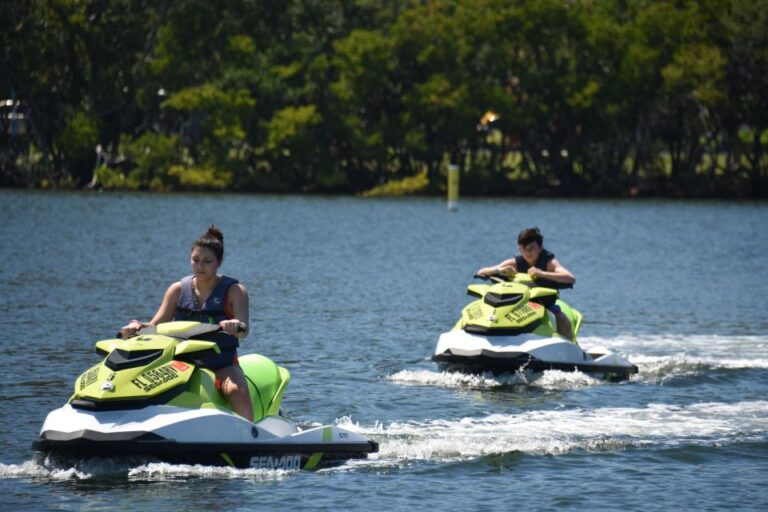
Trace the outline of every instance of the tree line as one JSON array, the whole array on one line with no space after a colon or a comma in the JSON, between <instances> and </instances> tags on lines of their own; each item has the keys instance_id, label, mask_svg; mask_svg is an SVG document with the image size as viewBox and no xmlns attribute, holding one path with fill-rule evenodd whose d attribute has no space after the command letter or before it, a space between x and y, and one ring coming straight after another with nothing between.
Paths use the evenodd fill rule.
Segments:
<instances>
[{"instance_id":1,"label":"tree line","mask_svg":"<svg viewBox=\"0 0 768 512\"><path fill-rule=\"evenodd\" d=\"M596 196L768 197L768 0L220 0L4 0L0 12L0 186L166 190L216 190L335 193L437 193L444 190L447 166L459 166L463 193L490 194Z\"/></svg>"}]
</instances>

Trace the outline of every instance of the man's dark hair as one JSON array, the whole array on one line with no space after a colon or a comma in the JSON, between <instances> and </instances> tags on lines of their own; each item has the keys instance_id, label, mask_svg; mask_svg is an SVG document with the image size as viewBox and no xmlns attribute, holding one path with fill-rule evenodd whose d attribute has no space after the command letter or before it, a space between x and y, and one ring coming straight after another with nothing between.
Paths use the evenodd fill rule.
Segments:
<instances>
[{"instance_id":1,"label":"man's dark hair","mask_svg":"<svg viewBox=\"0 0 768 512\"><path fill-rule=\"evenodd\" d=\"M537 242L539 246L543 246L543 238L538 227L533 227L531 228L526 228L521 231L518 237L518 244L522 246L526 246L533 242Z\"/></svg>"}]
</instances>

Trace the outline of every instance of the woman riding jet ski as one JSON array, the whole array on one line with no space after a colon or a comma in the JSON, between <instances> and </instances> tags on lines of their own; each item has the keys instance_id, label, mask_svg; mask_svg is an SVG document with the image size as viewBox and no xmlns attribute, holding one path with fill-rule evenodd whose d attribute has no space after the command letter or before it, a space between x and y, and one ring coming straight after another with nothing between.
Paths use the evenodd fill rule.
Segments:
<instances>
[{"instance_id":1,"label":"woman riding jet ski","mask_svg":"<svg viewBox=\"0 0 768 512\"><path fill-rule=\"evenodd\" d=\"M582 315L559 298L557 289L537 286L529 274L517 273L510 282L501 277L489 277L495 284L474 284L468 286L468 293L479 298L463 308L461 317L452 330L440 336L432 358L442 370L472 373L500 373L530 370L535 372L553 369L599 374L608 380L624 380L638 371L637 367L622 357L604 348L597 348L585 352L575 341L582 322ZM559 306L559 310L569 321L573 337L571 341L558 333L557 321L551 309L553 304Z\"/></svg>"},{"instance_id":2,"label":"woman riding jet ski","mask_svg":"<svg viewBox=\"0 0 768 512\"><path fill-rule=\"evenodd\" d=\"M147 456L169 462L279 469L309 469L336 464L352 458L362 458L378 450L378 444L358 434L335 426L325 426L301 429L282 413L280 406L283 394L290 379L289 372L264 356L251 354L239 357L239 364L245 375L253 409L253 418L245 418L233 413L230 405L217 389L215 373L199 364L221 351L215 340L221 333L218 325L186 321L176 321L140 328L130 340L112 339L96 342L97 351L106 356L104 360L86 371L76 380L73 394L66 405L49 413L32 448L37 452L84 457Z\"/></svg>"}]
</instances>

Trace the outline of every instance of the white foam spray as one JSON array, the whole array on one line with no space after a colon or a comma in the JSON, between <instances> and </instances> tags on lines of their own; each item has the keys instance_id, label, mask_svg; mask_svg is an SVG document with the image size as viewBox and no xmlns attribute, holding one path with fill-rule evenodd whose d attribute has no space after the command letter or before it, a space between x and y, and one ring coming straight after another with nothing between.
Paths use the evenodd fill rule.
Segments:
<instances>
[{"instance_id":1,"label":"white foam spray","mask_svg":"<svg viewBox=\"0 0 768 512\"><path fill-rule=\"evenodd\" d=\"M394 463L406 460L421 460L446 461L463 460L494 454L515 452L556 455L578 450L595 451L615 450L633 446L717 445L738 442L765 442L768 431L768 400L733 403L705 403L682 406L663 404L653 404L640 408L611 408L534 411L518 414L495 414L478 418L398 422L366 428L345 419L339 420L342 427L376 438L380 444L380 451L373 458Z\"/></svg>"}]
</instances>

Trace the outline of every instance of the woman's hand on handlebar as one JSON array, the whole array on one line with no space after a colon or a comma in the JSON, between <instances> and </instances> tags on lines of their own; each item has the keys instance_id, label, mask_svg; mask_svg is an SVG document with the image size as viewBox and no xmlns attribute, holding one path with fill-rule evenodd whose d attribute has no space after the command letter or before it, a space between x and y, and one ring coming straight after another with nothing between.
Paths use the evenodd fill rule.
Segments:
<instances>
[{"instance_id":1,"label":"woman's hand on handlebar","mask_svg":"<svg viewBox=\"0 0 768 512\"><path fill-rule=\"evenodd\" d=\"M219 326L221 330L229 334L236 336L247 331L246 325L239 320L235 319L230 319L228 320L223 320L219 322Z\"/></svg>"},{"instance_id":2,"label":"woman's hand on handlebar","mask_svg":"<svg viewBox=\"0 0 768 512\"><path fill-rule=\"evenodd\" d=\"M126 326L122 327L119 333L119 337L123 339L127 339L134 336L136 333L143 325L139 320L133 319Z\"/></svg>"}]
</instances>

